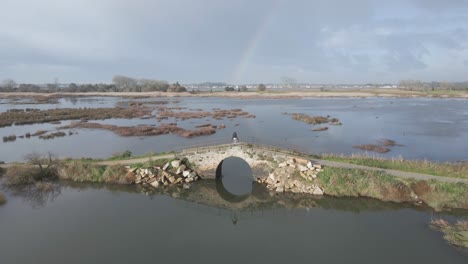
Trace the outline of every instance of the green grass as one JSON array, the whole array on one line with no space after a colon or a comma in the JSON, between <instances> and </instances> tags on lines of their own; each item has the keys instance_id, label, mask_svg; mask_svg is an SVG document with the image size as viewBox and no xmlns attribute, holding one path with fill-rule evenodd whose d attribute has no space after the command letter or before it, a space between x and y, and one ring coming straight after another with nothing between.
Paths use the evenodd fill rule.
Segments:
<instances>
[{"instance_id":1,"label":"green grass","mask_svg":"<svg viewBox=\"0 0 468 264\"><path fill-rule=\"evenodd\" d=\"M382 200L386 200L399 202L407 200L407 196L402 196L398 195L394 197L391 197L384 192L383 189L388 189L401 188L401 185L405 185L405 181L403 179L397 178L379 171L372 171L353 169L346 169L330 167L326 167L323 172L319 172L317 179L327 194L340 197L341 196L348 196L357 197L362 196L376 198Z\"/></svg>"},{"instance_id":2,"label":"green grass","mask_svg":"<svg viewBox=\"0 0 468 264\"><path fill-rule=\"evenodd\" d=\"M80 182L103 182L103 175L107 167L93 164L89 161L73 160L62 164L58 170L59 179L64 180L70 180Z\"/></svg>"},{"instance_id":3,"label":"green grass","mask_svg":"<svg viewBox=\"0 0 468 264\"><path fill-rule=\"evenodd\" d=\"M461 208L468 209L468 184L460 183L443 182L433 180L426 182L430 188L430 191L424 194L420 195L423 200L430 206L435 209L440 210L447 208Z\"/></svg>"},{"instance_id":4,"label":"green grass","mask_svg":"<svg viewBox=\"0 0 468 264\"><path fill-rule=\"evenodd\" d=\"M318 174L317 180L319 184L324 190L325 194L340 197L359 197L361 196L379 199L384 201L401 202L416 202L421 201L438 211L453 208L468 209L468 184L462 183L454 183L442 182L433 180L429 181L419 181L391 176L383 172L379 171L325 167L323 171Z\"/></svg>"},{"instance_id":5,"label":"green grass","mask_svg":"<svg viewBox=\"0 0 468 264\"><path fill-rule=\"evenodd\" d=\"M344 156L330 154L319 157L326 160L342 162L359 165L388 169L432 175L437 176L443 176L447 177L468 179L468 162L448 163L443 163L431 162L423 160L405 160L400 158L398 159L388 159L358 155Z\"/></svg>"}]
</instances>

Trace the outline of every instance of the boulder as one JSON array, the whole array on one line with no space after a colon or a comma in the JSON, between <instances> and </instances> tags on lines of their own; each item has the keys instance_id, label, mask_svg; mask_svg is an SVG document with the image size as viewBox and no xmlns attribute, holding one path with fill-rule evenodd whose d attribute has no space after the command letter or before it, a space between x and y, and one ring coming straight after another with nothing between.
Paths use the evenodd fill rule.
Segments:
<instances>
[{"instance_id":1,"label":"boulder","mask_svg":"<svg viewBox=\"0 0 468 264\"><path fill-rule=\"evenodd\" d=\"M163 167L162 170L165 171L166 171L170 164L168 161Z\"/></svg>"},{"instance_id":2,"label":"boulder","mask_svg":"<svg viewBox=\"0 0 468 264\"><path fill-rule=\"evenodd\" d=\"M311 169L312 167L313 169L313 165L312 161L308 161L307 164L307 168Z\"/></svg>"},{"instance_id":3,"label":"boulder","mask_svg":"<svg viewBox=\"0 0 468 264\"><path fill-rule=\"evenodd\" d=\"M171 162L171 166L174 168L178 168L179 167L181 163L180 160L174 160Z\"/></svg>"},{"instance_id":4,"label":"boulder","mask_svg":"<svg viewBox=\"0 0 468 264\"><path fill-rule=\"evenodd\" d=\"M186 177L185 178L189 176L191 172L189 170L184 170L186 171L183 171L182 175L184 176L182 177Z\"/></svg>"},{"instance_id":5,"label":"boulder","mask_svg":"<svg viewBox=\"0 0 468 264\"><path fill-rule=\"evenodd\" d=\"M157 188L159 187L159 182L156 180L151 183L150 184L152 187Z\"/></svg>"},{"instance_id":6,"label":"boulder","mask_svg":"<svg viewBox=\"0 0 468 264\"><path fill-rule=\"evenodd\" d=\"M176 174L180 174L181 173L185 170L186 166L184 165L180 165L180 168L179 166L176 172Z\"/></svg>"},{"instance_id":7,"label":"boulder","mask_svg":"<svg viewBox=\"0 0 468 264\"><path fill-rule=\"evenodd\" d=\"M287 163L286 162L282 162L278 164L279 169L280 168L288 166L287 165Z\"/></svg>"},{"instance_id":8,"label":"boulder","mask_svg":"<svg viewBox=\"0 0 468 264\"><path fill-rule=\"evenodd\" d=\"M175 182L174 183L174 184L178 184L183 182L183 178L177 178Z\"/></svg>"},{"instance_id":9,"label":"boulder","mask_svg":"<svg viewBox=\"0 0 468 264\"><path fill-rule=\"evenodd\" d=\"M191 178L196 178L197 177L197 173L194 171L192 171L189 175L188 177Z\"/></svg>"},{"instance_id":10,"label":"boulder","mask_svg":"<svg viewBox=\"0 0 468 264\"><path fill-rule=\"evenodd\" d=\"M302 165L298 165L298 169L302 172L304 172L308 170L308 168L307 167Z\"/></svg>"},{"instance_id":11,"label":"boulder","mask_svg":"<svg viewBox=\"0 0 468 264\"><path fill-rule=\"evenodd\" d=\"M272 174L274 173L270 174L266 180L267 183L270 184L276 184L276 178L274 174Z\"/></svg>"},{"instance_id":12,"label":"boulder","mask_svg":"<svg viewBox=\"0 0 468 264\"><path fill-rule=\"evenodd\" d=\"M322 195L324 194L322 189L320 187L316 186L313 191L312 194L317 195Z\"/></svg>"},{"instance_id":13,"label":"boulder","mask_svg":"<svg viewBox=\"0 0 468 264\"><path fill-rule=\"evenodd\" d=\"M139 175L137 175L135 179L135 183L138 184L142 182L142 177Z\"/></svg>"},{"instance_id":14,"label":"boulder","mask_svg":"<svg viewBox=\"0 0 468 264\"><path fill-rule=\"evenodd\" d=\"M314 164L313 167L317 169L321 169L322 167L322 165L318 164Z\"/></svg>"},{"instance_id":15,"label":"boulder","mask_svg":"<svg viewBox=\"0 0 468 264\"><path fill-rule=\"evenodd\" d=\"M284 193L284 187L283 186L279 186L277 187L276 187L275 191L278 192L282 193L283 191Z\"/></svg>"},{"instance_id":16,"label":"boulder","mask_svg":"<svg viewBox=\"0 0 468 264\"><path fill-rule=\"evenodd\" d=\"M177 179L173 176L170 176L168 179L169 183L174 183L176 180Z\"/></svg>"},{"instance_id":17,"label":"boulder","mask_svg":"<svg viewBox=\"0 0 468 264\"><path fill-rule=\"evenodd\" d=\"M184 183L183 185L183 189L190 189L190 184Z\"/></svg>"},{"instance_id":18,"label":"boulder","mask_svg":"<svg viewBox=\"0 0 468 264\"><path fill-rule=\"evenodd\" d=\"M126 174L125 178L128 183L134 183L136 179L136 174L131 171L130 171Z\"/></svg>"}]
</instances>

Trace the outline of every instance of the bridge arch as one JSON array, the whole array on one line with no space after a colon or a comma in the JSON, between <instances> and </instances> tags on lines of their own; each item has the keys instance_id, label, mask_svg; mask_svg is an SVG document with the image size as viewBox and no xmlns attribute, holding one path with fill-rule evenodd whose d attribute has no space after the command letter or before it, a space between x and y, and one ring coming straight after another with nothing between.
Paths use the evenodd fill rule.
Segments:
<instances>
[{"instance_id":1,"label":"bridge arch","mask_svg":"<svg viewBox=\"0 0 468 264\"><path fill-rule=\"evenodd\" d=\"M252 190L253 179L252 170L250 166L244 159L234 156L230 156L222 160L218 165L216 169L216 187L217 191L222 198L227 201L232 202L239 202L244 200L251 194Z\"/></svg>"},{"instance_id":2,"label":"bridge arch","mask_svg":"<svg viewBox=\"0 0 468 264\"><path fill-rule=\"evenodd\" d=\"M253 173L249 163L242 158L241 157L233 156L229 156L220 161L216 169L216 173L215 178L218 179L222 179L224 175L223 174L223 163L225 166L224 165L225 170L235 170L234 174L235 173L242 174L238 177L245 177L249 180L253 180Z\"/></svg>"}]
</instances>

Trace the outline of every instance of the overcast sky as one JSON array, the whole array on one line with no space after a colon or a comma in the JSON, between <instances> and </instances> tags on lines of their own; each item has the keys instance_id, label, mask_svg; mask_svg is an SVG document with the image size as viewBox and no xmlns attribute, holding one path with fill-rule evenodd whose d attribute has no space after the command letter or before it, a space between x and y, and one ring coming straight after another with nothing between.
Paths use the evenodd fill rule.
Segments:
<instances>
[{"instance_id":1,"label":"overcast sky","mask_svg":"<svg viewBox=\"0 0 468 264\"><path fill-rule=\"evenodd\" d=\"M284 76L295 78L298 82L325 83L338 83L397 82L401 79L468 81L468 0L394 0L390 1L366 0L238 0L234 1L206 0L0 0L0 79L11 78L19 82L46 83L58 78L60 82L110 82L113 75L120 74L141 78L153 78L186 83L209 81L222 81L232 83L280 82Z\"/></svg>"}]
</instances>

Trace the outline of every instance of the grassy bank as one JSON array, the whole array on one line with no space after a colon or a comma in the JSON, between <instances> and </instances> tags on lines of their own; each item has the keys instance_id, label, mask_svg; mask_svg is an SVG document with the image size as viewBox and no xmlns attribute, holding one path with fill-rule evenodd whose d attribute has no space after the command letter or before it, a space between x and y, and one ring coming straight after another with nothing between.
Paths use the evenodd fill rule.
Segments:
<instances>
[{"instance_id":1,"label":"grassy bank","mask_svg":"<svg viewBox=\"0 0 468 264\"><path fill-rule=\"evenodd\" d=\"M4 195L2 195L4 194L0 192L0 206L6 203L6 199Z\"/></svg>"},{"instance_id":2,"label":"grassy bank","mask_svg":"<svg viewBox=\"0 0 468 264\"><path fill-rule=\"evenodd\" d=\"M385 201L398 202L422 202L437 210L442 210L452 208L468 209L468 184L458 183L451 183L435 181L419 181L395 177L382 172L356 169L344 169L340 168L326 167L323 171L318 174L317 180L323 189L325 194L340 197L346 196L353 197L367 197L374 198Z\"/></svg>"},{"instance_id":3,"label":"grassy bank","mask_svg":"<svg viewBox=\"0 0 468 264\"><path fill-rule=\"evenodd\" d=\"M320 157L321 159L348 163L353 164L379 168L426 174L437 176L439 176L468 179L468 162L446 163L431 162L423 160L386 159L377 157L371 157L358 155L346 156L328 154Z\"/></svg>"},{"instance_id":4,"label":"grassy bank","mask_svg":"<svg viewBox=\"0 0 468 264\"><path fill-rule=\"evenodd\" d=\"M453 224L449 223L449 222L442 219L438 219L436 220L432 220L430 224L431 228L440 231L444 233L444 239L451 244L459 247L468 248L468 221L459 221Z\"/></svg>"}]
</instances>

